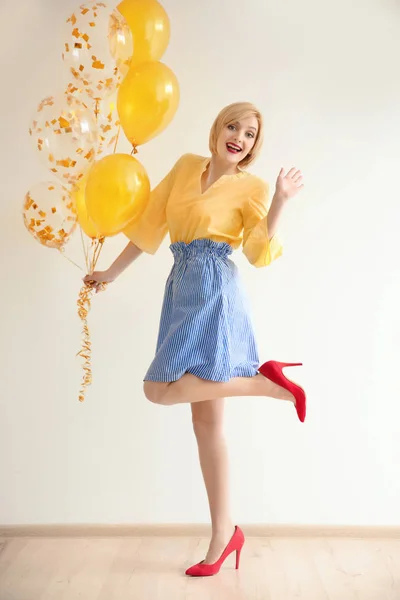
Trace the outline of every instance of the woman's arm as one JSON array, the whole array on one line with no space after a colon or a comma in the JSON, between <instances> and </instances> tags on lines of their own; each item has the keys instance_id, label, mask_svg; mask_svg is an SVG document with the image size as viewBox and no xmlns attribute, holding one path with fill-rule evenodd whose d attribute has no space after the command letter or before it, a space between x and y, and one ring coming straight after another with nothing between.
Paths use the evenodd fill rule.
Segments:
<instances>
[{"instance_id":1,"label":"woman's arm","mask_svg":"<svg viewBox=\"0 0 400 600\"><path fill-rule=\"evenodd\" d=\"M267 217L268 233L269 240L273 237L277 231L282 212L287 201L298 193L304 186L302 183L302 173L294 168L290 169L285 176L283 167L278 176L276 184L276 188Z\"/></svg>"},{"instance_id":2,"label":"woman's arm","mask_svg":"<svg viewBox=\"0 0 400 600\"><path fill-rule=\"evenodd\" d=\"M281 216L283 210L285 205L285 199L280 196L279 194L275 193L270 207L268 212L267 219L267 224L268 236L271 241L278 229Z\"/></svg>"},{"instance_id":3,"label":"woman's arm","mask_svg":"<svg viewBox=\"0 0 400 600\"><path fill-rule=\"evenodd\" d=\"M96 271L91 274L86 275L86 277L82 280L96 290L96 293L101 290L101 284L113 282L125 269L143 253L143 251L130 241L122 252L107 270L103 271Z\"/></svg>"}]
</instances>

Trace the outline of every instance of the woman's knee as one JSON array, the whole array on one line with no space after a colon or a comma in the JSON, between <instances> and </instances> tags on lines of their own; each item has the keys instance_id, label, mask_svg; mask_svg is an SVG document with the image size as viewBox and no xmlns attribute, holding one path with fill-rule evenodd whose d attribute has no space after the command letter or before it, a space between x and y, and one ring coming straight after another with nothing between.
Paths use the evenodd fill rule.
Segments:
<instances>
[{"instance_id":1,"label":"woman's knee","mask_svg":"<svg viewBox=\"0 0 400 600\"><path fill-rule=\"evenodd\" d=\"M143 388L144 393L146 398L151 402L157 404L162 404L162 398L164 394L165 384L156 382L148 381L144 381Z\"/></svg>"},{"instance_id":2,"label":"woman's knee","mask_svg":"<svg viewBox=\"0 0 400 600\"><path fill-rule=\"evenodd\" d=\"M143 391L146 398L148 400L154 403L155 395L153 391L154 389L151 383L147 381L145 381L143 385Z\"/></svg>"}]
</instances>

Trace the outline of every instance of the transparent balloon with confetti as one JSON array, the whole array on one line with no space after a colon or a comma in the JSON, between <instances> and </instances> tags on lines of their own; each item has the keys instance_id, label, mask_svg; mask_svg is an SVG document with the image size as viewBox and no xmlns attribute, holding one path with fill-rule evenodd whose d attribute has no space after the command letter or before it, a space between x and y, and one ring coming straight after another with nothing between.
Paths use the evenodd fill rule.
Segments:
<instances>
[{"instance_id":1,"label":"transparent balloon with confetti","mask_svg":"<svg viewBox=\"0 0 400 600\"><path fill-rule=\"evenodd\" d=\"M117 107L117 91L108 92L101 100L96 100L93 104L93 99L86 93L85 89L78 88L73 84L69 84L66 93L71 93L93 113L98 129L98 140L96 146L96 158L115 152L118 144L120 129L120 122Z\"/></svg>"},{"instance_id":2,"label":"transparent balloon with confetti","mask_svg":"<svg viewBox=\"0 0 400 600\"><path fill-rule=\"evenodd\" d=\"M110 16L108 28L108 39L109 49L120 74L120 78L123 79L128 72L133 59L134 47L133 36L130 28L125 18L119 10L113 10Z\"/></svg>"},{"instance_id":3,"label":"transparent balloon with confetti","mask_svg":"<svg viewBox=\"0 0 400 600\"><path fill-rule=\"evenodd\" d=\"M23 208L23 217L25 226L31 235L41 244L47 247L62 250L72 235L77 225L77 214L73 200L71 198L68 190L58 182L51 182L47 181L35 185L30 188L25 197Z\"/></svg>"},{"instance_id":4,"label":"transparent balloon with confetti","mask_svg":"<svg viewBox=\"0 0 400 600\"><path fill-rule=\"evenodd\" d=\"M99 103L97 109L96 119L98 127L99 139L97 150L97 155L98 157L115 152L117 146L120 129L120 124L117 107L117 92L110 92Z\"/></svg>"},{"instance_id":5,"label":"transparent balloon with confetti","mask_svg":"<svg viewBox=\"0 0 400 600\"><path fill-rule=\"evenodd\" d=\"M43 162L50 170L55 175L65 184L76 184L94 161L99 140L99 134L95 116L86 105L71 94L61 94L57 96L50 96L41 101L34 117L29 131Z\"/></svg>"},{"instance_id":6,"label":"transparent balloon with confetti","mask_svg":"<svg viewBox=\"0 0 400 600\"><path fill-rule=\"evenodd\" d=\"M132 34L122 14L104 2L93 2L82 3L67 20L64 36L64 44L62 56L64 62L68 67L78 87L84 87L87 93L94 99L100 100L107 92L115 90L128 70L133 50Z\"/></svg>"}]
</instances>

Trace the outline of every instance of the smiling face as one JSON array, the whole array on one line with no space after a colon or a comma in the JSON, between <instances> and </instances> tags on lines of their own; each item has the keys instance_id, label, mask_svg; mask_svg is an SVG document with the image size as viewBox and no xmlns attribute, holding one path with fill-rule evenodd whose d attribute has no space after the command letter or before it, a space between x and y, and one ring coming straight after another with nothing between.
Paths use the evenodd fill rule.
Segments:
<instances>
[{"instance_id":1,"label":"smiling face","mask_svg":"<svg viewBox=\"0 0 400 600\"><path fill-rule=\"evenodd\" d=\"M230 123L223 127L217 140L217 153L220 158L228 163L237 165L247 157L253 148L257 138L259 127L257 118L252 115Z\"/></svg>"},{"instance_id":2,"label":"smiling face","mask_svg":"<svg viewBox=\"0 0 400 600\"><path fill-rule=\"evenodd\" d=\"M225 163L229 170L242 169L250 165L256 158L260 151L263 141L263 119L261 114L257 108L252 104L247 102L240 102L231 104L222 109L215 120L211 129L210 134L209 146L212 155Z\"/></svg>"}]
</instances>

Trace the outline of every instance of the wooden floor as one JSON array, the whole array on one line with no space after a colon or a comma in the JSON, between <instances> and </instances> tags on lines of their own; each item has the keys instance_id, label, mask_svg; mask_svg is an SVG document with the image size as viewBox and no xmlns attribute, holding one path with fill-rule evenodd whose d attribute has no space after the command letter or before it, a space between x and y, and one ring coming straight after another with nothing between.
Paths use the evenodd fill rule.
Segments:
<instances>
[{"instance_id":1,"label":"wooden floor","mask_svg":"<svg viewBox=\"0 0 400 600\"><path fill-rule=\"evenodd\" d=\"M233 554L218 575L210 578L196 579L184 576L184 568L202 559L208 540L193 537L101 538L0 538L0 600L235 600L400 600L400 539L286 538L247 538L239 572L233 569Z\"/></svg>"}]
</instances>

